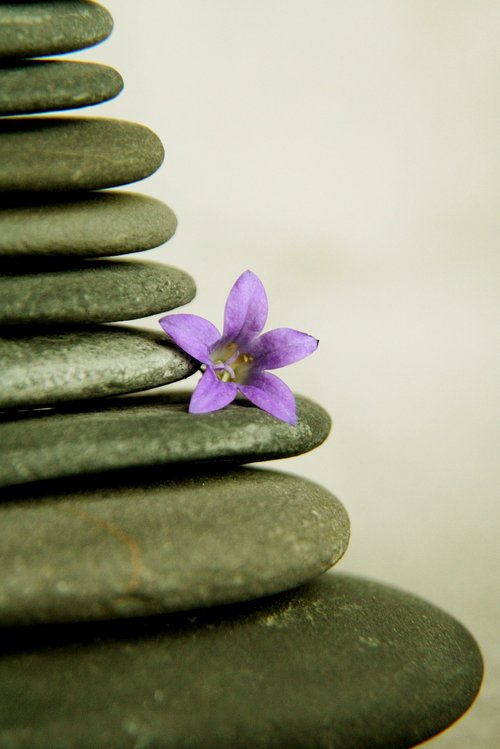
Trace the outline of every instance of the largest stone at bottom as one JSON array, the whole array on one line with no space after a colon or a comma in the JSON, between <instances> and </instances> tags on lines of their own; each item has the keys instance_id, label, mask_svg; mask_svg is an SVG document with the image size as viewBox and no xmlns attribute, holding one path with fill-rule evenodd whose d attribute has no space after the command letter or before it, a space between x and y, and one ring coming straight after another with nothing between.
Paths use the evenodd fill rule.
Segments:
<instances>
[{"instance_id":1,"label":"largest stone at bottom","mask_svg":"<svg viewBox=\"0 0 500 749\"><path fill-rule=\"evenodd\" d=\"M0 663L0 746L12 749L78 749L142 747L153 749L278 749L407 749L439 732L459 717L473 701L482 680L482 660L476 644L468 632L451 617L422 600L374 582L329 573L303 588L264 600L190 614L103 624L17 630L3 633Z\"/></svg>"}]
</instances>

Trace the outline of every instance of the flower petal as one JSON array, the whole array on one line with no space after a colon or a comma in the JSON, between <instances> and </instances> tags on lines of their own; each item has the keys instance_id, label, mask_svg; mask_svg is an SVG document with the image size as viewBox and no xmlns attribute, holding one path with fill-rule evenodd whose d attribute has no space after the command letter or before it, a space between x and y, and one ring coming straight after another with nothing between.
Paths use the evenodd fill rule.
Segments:
<instances>
[{"instance_id":1,"label":"flower petal","mask_svg":"<svg viewBox=\"0 0 500 749\"><path fill-rule=\"evenodd\" d=\"M194 391L191 397L189 408L189 413L206 413L218 410L226 406L233 401L237 394L237 388L234 383L226 382L222 382L215 374L211 368L207 368Z\"/></svg>"},{"instance_id":2,"label":"flower petal","mask_svg":"<svg viewBox=\"0 0 500 749\"><path fill-rule=\"evenodd\" d=\"M311 335L289 328L279 328L268 332L259 337L251 346L249 352L254 358L256 366L260 369L276 369L297 362L314 352L320 342Z\"/></svg>"},{"instance_id":3,"label":"flower petal","mask_svg":"<svg viewBox=\"0 0 500 749\"><path fill-rule=\"evenodd\" d=\"M268 372L260 372L253 375L251 379L251 384L243 385L239 385L238 389L255 405L279 419L293 425L297 423L295 398L292 392L286 384L276 376Z\"/></svg>"},{"instance_id":4,"label":"flower petal","mask_svg":"<svg viewBox=\"0 0 500 749\"><path fill-rule=\"evenodd\" d=\"M251 271L247 270L237 279L230 292L225 305L223 338L225 342L238 342L240 347L252 340L261 332L266 322L268 311L267 296L263 285L259 278Z\"/></svg>"},{"instance_id":5,"label":"flower petal","mask_svg":"<svg viewBox=\"0 0 500 749\"><path fill-rule=\"evenodd\" d=\"M207 320L196 315L186 314L174 314L163 317L158 321L163 329L181 349L200 362L207 364L211 363L210 352L211 347L220 339L220 334L213 324Z\"/></svg>"}]
</instances>

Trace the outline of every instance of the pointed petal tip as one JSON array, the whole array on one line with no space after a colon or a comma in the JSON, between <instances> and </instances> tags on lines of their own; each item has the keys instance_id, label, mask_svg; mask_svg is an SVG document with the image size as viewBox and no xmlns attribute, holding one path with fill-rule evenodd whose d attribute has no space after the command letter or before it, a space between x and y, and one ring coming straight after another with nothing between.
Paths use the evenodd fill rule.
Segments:
<instances>
[{"instance_id":1,"label":"pointed petal tip","mask_svg":"<svg viewBox=\"0 0 500 749\"><path fill-rule=\"evenodd\" d=\"M256 279L260 282L261 282L259 277L252 270L248 269L241 273L237 280L238 281L243 278L246 277Z\"/></svg>"}]
</instances>

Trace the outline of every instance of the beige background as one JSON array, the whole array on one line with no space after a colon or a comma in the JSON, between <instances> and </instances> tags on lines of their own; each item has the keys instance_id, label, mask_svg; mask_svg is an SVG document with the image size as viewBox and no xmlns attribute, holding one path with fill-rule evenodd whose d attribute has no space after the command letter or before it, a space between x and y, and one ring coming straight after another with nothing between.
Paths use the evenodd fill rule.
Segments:
<instances>
[{"instance_id":1,"label":"beige background","mask_svg":"<svg viewBox=\"0 0 500 749\"><path fill-rule=\"evenodd\" d=\"M380 579L424 596L459 618L475 633L487 660L487 676L481 699L459 725L429 743L436 749L498 749L500 661L498 638L499 510L495 479L495 460L498 357L495 339L499 174L500 3L495 0L253 0L107 0L116 24L110 41L77 57L110 63L123 74L127 88L117 101L100 108L98 114L144 122L159 134L168 151L163 169L136 188L169 202L180 219L176 238L149 256L187 269L196 279L200 293L188 309L220 323L225 296L235 278L248 267L261 276L271 301L270 327L288 325L311 332L321 339L319 352L284 375L291 387L320 401L335 418L335 432L322 449L277 467L318 480L342 498L352 518L352 543L341 569Z\"/></svg>"}]
</instances>

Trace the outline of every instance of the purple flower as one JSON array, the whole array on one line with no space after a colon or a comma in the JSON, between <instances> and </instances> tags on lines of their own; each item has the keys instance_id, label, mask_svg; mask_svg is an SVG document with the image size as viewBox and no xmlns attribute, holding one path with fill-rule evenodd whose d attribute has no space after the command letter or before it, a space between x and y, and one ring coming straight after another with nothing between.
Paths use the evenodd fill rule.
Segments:
<instances>
[{"instance_id":1,"label":"purple flower","mask_svg":"<svg viewBox=\"0 0 500 749\"><path fill-rule=\"evenodd\" d=\"M260 335L267 319L268 305L266 293L263 284L253 272L245 271L234 284L226 302L224 314L224 327L222 336L212 323L198 316L189 314L175 314L162 317L159 322L162 328L179 347L204 365L204 373L192 395L189 408L190 413L207 413L223 408L233 401L239 392L255 405L281 420L293 425L297 422L294 395L284 382L266 370L279 368L298 361L312 353L318 347L318 342L313 336L288 328L279 328Z\"/></svg>"}]
</instances>

